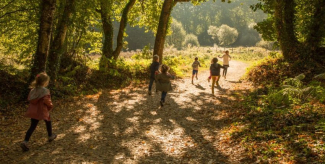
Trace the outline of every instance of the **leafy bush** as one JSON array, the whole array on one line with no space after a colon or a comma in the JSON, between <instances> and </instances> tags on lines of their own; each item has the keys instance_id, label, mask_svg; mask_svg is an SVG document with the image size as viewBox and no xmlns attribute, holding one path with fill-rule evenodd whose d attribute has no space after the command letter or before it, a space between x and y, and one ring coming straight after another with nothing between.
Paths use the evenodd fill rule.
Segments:
<instances>
[{"instance_id":1,"label":"leafy bush","mask_svg":"<svg viewBox=\"0 0 325 164\"><path fill-rule=\"evenodd\" d=\"M301 74L293 78L286 78L281 82L279 87L274 86L267 88L262 88L244 96L242 104L245 109L241 112L244 118L232 125L233 129L238 129L228 132L232 139L239 140L246 147L249 156L254 157L263 162L272 161L272 163L279 163L283 160L300 161L322 161L322 156L324 156L324 146L319 146L319 144L324 142L322 135L325 131L325 114L324 110L325 85L317 79L308 83L304 83L305 75ZM324 74L315 76L316 77L322 77ZM240 129L238 125L242 126Z\"/></svg>"},{"instance_id":2,"label":"leafy bush","mask_svg":"<svg viewBox=\"0 0 325 164\"><path fill-rule=\"evenodd\" d=\"M273 50L274 48L274 42L261 40L260 42L256 43L257 48L258 47L261 47L266 49L269 50Z\"/></svg>"},{"instance_id":3,"label":"leafy bush","mask_svg":"<svg viewBox=\"0 0 325 164\"><path fill-rule=\"evenodd\" d=\"M200 46L197 36L193 34L188 34L188 36L187 34L183 43L184 46L189 46L187 45L195 46L199 47Z\"/></svg>"},{"instance_id":4,"label":"leafy bush","mask_svg":"<svg viewBox=\"0 0 325 164\"><path fill-rule=\"evenodd\" d=\"M291 70L288 63L281 57L277 58L279 57L274 58L270 56L269 57L262 60L256 63L248 69L247 76L246 74L247 79L257 85L262 85L264 86L274 84L275 86L279 86L281 82L282 81L287 77L292 76L290 75L295 75Z\"/></svg>"},{"instance_id":5,"label":"leafy bush","mask_svg":"<svg viewBox=\"0 0 325 164\"><path fill-rule=\"evenodd\" d=\"M166 36L166 40L165 44L172 45L174 45L177 49L181 49L182 48L182 44L185 38L186 34L186 32L183 27L182 23L177 21L174 18L171 25L171 29L172 33L173 34Z\"/></svg>"}]
</instances>

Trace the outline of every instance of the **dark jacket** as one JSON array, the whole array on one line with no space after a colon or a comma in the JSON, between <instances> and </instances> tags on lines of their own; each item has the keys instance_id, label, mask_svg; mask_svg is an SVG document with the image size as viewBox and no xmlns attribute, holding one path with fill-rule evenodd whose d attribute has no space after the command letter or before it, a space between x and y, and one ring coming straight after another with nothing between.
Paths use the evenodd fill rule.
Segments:
<instances>
[{"instance_id":1,"label":"dark jacket","mask_svg":"<svg viewBox=\"0 0 325 164\"><path fill-rule=\"evenodd\" d=\"M150 77L151 79L155 79L155 72L158 71L160 65L159 62L154 61L150 66Z\"/></svg>"},{"instance_id":2,"label":"dark jacket","mask_svg":"<svg viewBox=\"0 0 325 164\"><path fill-rule=\"evenodd\" d=\"M217 63L213 64L211 64L210 68L211 76L220 76L220 68L224 68L224 67Z\"/></svg>"},{"instance_id":3,"label":"dark jacket","mask_svg":"<svg viewBox=\"0 0 325 164\"><path fill-rule=\"evenodd\" d=\"M175 78L173 77L175 76L173 76L169 74L160 73L156 75L156 86L157 90L167 92L172 90L172 88L170 80Z\"/></svg>"}]
</instances>

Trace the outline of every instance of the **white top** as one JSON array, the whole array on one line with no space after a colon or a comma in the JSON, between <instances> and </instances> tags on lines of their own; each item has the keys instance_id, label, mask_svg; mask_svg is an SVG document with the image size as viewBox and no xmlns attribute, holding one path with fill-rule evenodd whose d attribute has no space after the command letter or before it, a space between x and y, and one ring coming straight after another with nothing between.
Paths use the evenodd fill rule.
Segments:
<instances>
[{"instance_id":1,"label":"white top","mask_svg":"<svg viewBox=\"0 0 325 164\"><path fill-rule=\"evenodd\" d=\"M229 55L225 54L222 56L220 57L223 58L223 65L229 65L229 60L230 62L231 56Z\"/></svg>"}]
</instances>

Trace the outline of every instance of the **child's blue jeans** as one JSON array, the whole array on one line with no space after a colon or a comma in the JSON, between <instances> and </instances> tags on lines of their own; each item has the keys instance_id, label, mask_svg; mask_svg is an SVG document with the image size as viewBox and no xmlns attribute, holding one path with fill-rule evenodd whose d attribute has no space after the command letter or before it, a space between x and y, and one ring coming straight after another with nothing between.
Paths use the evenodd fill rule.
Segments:
<instances>
[{"instance_id":1,"label":"child's blue jeans","mask_svg":"<svg viewBox=\"0 0 325 164\"><path fill-rule=\"evenodd\" d=\"M165 97L166 99L167 92L162 91L161 100L163 102L165 102Z\"/></svg>"},{"instance_id":2,"label":"child's blue jeans","mask_svg":"<svg viewBox=\"0 0 325 164\"><path fill-rule=\"evenodd\" d=\"M155 80L156 79L150 78L149 87L149 89L147 90L151 91L153 83Z\"/></svg>"}]
</instances>

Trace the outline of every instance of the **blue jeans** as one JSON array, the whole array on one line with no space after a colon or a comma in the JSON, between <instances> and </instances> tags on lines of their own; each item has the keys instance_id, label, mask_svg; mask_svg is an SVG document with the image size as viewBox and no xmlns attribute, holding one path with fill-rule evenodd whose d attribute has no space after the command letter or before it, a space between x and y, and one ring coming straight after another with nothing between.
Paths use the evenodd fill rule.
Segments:
<instances>
[{"instance_id":1,"label":"blue jeans","mask_svg":"<svg viewBox=\"0 0 325 164\"><path fill-rule=\"evenodd\" d=\"M147 90L151 91L153 83L155 80L156 79L150 78L149 87L149 89Z\"/></svg>"},{"instance_id":2,"label":"blue jeans","mask_svg":"<svg viewBox=\"0 0 325 164\"><path fill-rule=\"evenodd\" d=\"M161 100L163 102L165 102L165 97L166 99L167 92L162 91Z\"/></svg>"}]
</instances>

